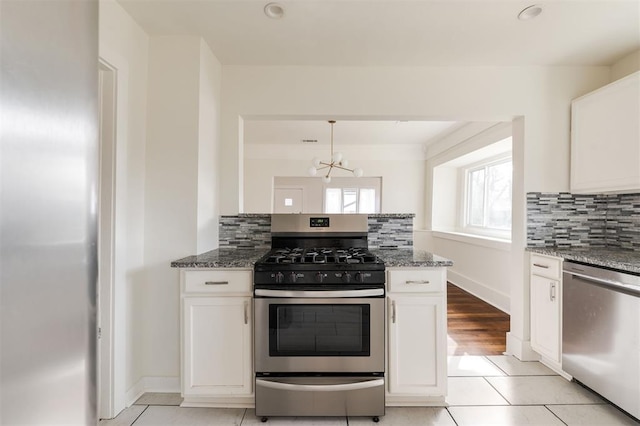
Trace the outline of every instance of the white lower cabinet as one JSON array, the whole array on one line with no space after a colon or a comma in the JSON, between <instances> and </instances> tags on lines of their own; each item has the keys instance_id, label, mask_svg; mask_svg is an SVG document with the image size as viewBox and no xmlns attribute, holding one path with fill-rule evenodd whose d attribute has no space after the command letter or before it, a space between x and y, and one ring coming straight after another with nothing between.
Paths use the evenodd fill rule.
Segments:
<instances>
[{"instance_id":1,"label":"white lower cabinet","mask_svg":"<svg viewBox=\"0 0 640 426\"><path fill-rule=\"evenodd\" d=\"M561 363L562 291L562 259L532 253L530 265L531 270L530 281L531 338L531 347L542 356L541 361L556 371L561 372Z\"/></svg>"},{"instance_id":2,"label":"white lower cabinet","mask_svg":"<svg viewBox=\"0 0 640 426\"><path fill-rule=\"evenodd\" d=\"M387 405L428 405L442 403L446 395L447 372L446 317L446 270L442 268L414 269L389 271L388 288L388 312L387 321L388 343L388 357L387 380L388 384Z\"/></svg>"},{"instance_id":3,"label":"white lower cabinet","mask_svg":"<svg viewBox=\"0 0 640 426\"><path fill-rule=\"evenodd\" d=\"M183 406L240 407L253 406L253 392L252 333L253 311L252 297L247 292L251 284L251 272L230 275L230 271L222 271L218 274L213 271L192 271L183 276L182 309L182 354L181 361ZM191 285L195 282L203 283L200 287Z\"/></svg>"},{"instance_id":4,"label":"white lower cabinet","mask_svg":"<svg viewBox=\"0 0 640 426\"><path fill-rule=\"evenodd\" d=\"M531 275L531 303L532 307L531 316L531 345L533 349L550 360L559 363L560 361L560 331L559 327L560 321L560 285L559 281L535 275Z\"/></svg>"}]
</instances>

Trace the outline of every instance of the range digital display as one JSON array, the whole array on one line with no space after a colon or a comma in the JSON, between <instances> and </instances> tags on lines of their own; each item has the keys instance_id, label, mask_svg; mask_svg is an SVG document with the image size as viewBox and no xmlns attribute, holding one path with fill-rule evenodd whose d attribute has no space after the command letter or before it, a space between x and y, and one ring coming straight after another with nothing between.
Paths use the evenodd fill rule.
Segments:
<instances>
[{"instance_id":1,"label":"range digital display","mask_svg":"<svg viewBox=\"0 0 640 426\"><path fill-rule=\"evenodd\" d=\"M310 227L313 228L325 228L330 226L329 217L311 217L310 220Z\"/></svg>"}]
</instances>

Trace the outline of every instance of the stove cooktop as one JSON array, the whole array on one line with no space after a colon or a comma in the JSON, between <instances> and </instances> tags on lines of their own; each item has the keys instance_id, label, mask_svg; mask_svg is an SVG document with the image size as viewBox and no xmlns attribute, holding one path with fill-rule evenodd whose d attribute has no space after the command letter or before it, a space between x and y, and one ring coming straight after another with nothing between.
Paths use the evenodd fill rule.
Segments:
<instances>
[{"instance_id":1,"label":"stove cooktop","mask_svg":"<svg viewBox=\"0 0 640 426\"><path fill-rule=\"evenodd\" d=\"M254 264L254 284L322 284L326 284L380 283L384 284L385 267L384 262L365 248L274 248Z\"/></svg>"},{"instance_id":2,"label":"stove cooktop","mask_svg":"<svg viewBox=\"0 0 640 426\"><path fill-rule=\"evenodd\" d=\"M256 263L267 265L310 265L310 264L318 266L323 265L336 265L357 264L362 266L366 265L383 263L377 257L364 248L281 248L273 249Z\"/></svg>"}]
</instances>

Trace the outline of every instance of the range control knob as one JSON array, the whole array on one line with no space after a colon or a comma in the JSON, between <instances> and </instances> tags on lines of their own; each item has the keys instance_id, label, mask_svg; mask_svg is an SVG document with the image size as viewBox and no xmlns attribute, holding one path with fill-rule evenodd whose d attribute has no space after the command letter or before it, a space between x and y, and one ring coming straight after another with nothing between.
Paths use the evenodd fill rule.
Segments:
<instances>
[{"instance_id":1,"label":"range control knob","mask_svg":"<svg viewBox=\"0 0 640 426\"><path fill-rule=\"evenodd\" d=\"M357 272L355 275L355 281L359 283L364 283L365 279L364 274Z\"/></svg>"},{"instance_id":2,"label":"range control knob","mask_svg":"<svg viewBox=\"0 0 640 426\"><path fill-rule=\"evenodd\" d=\"M297 274L295 272L291 272L289 275L289 282L291 283L295 283L297 279Z\"/></svg>"},{"instance_id":3,"label":"range control knob","mask_svg":"<svg viewBox=\"0 0 640 426\"><path fill-rule=\"evenodd\" d=\"M344 272L342 275L342 281L346 283L347 283L351 282L351 278L352 278L351 274L347 272Z\"/></svg>"},{"instance_id":4,"label":"range control knob","mask_svg":"<svg viewBox=\"0 0 640 426\"><path fill-rule=\"evenodd\" d=\"M282 284L284 280L284 274L280 273L282 272L277 272L274 276L275 282L278 284Z\"/></svg>"},{"instance_id":5,"label":"range control knob","mask_svg":"<svg viewBox=\"0 0 640 426\"><path fill-rule=\"evenodd\" d=\"M319 283L322 283L324 278L324 275L320 272L319 272L315 274L315 281Z\"/></svg>"}]
</instances>

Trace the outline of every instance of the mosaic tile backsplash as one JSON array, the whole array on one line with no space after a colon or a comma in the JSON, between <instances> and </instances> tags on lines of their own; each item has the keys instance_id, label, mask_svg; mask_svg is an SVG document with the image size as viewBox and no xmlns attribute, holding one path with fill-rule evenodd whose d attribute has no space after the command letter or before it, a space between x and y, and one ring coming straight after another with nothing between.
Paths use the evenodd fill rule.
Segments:
<instances>
[{"instance_id":1,"label":"mosaic tile backsplash","mask_svg":"<svg viewBox=\"0 0 640 426\"><path fill-rule=\"evenodd\" d=\"M369 248L378 248L382 249L389 248L398 248L402 249L413 248L413 214L399 214L395 215L370 215L368 219L368 225L369 229L368 240Z\"/></svg>"},{"instance_id":2,"label":"mosaic tile backsplash","mask_svg":"<svg viewBox=\"0 0 640 426\"><path fill-rule=\"evenodd\" d=\"M611 194L583 195L567 193L543 193L533 192L527 194L527 245L531 247L556 247L560 248L579 247L610 247L636 251L640 251L640 194Z\"/></svg>"},{"instance_id":3,"label":"mosaic tile backsplash","mask_svg":"<svg viewBox=\"0 0 640 426\"><path fill-rule=\"evenodd\" d=\"M258 249L269 249L271 245L271 214L241 214L234 216L221 216L219 222L219 248ZM368 240L370 248L413 248L413 222L414 214L376 214L369 216L368 221L369 229Z\"/></svg>"},{"instance_id":4,"label":"mosaic tile backsplash","mask_svg":"<svg viewBox=\"0 0 640 426\"><path fill-rule=\"evenodd\" d=\"M219 220L219 248L225 248L258 249L269 249L271 246L271 215L267 214L244 214L235 216L221 216Z\"/></svg>"}]
</instances>

